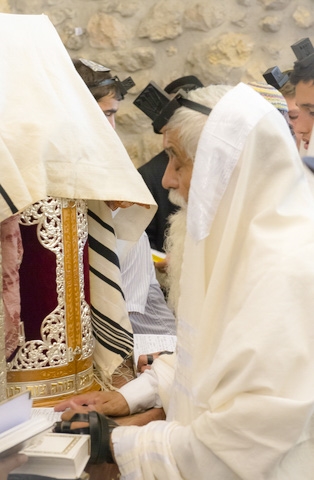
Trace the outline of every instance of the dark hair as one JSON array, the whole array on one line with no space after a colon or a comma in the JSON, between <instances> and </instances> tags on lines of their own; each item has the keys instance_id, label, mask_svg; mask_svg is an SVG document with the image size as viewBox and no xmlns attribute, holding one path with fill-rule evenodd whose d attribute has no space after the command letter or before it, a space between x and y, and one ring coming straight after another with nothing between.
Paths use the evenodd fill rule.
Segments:
<instances>
[{"instance_id":1,"label":"dark hair","mask_svg":"<svg viewBox=\"0 0 314 480\"><path fill-rule=\"evenodd\" d=\"M312 82L310 81L314 82L314 62L312 62L305 66L304 65L301 61L297 61L294 63L294 67L291 73L289 79L291 84L293 85L297 85L301 81L305 83Z\"/></svg>"},{"instance_id":2,"label":"dark hair","mask_svg":"<svg viewBox=\"0 0 314 480\"><path fill-rule=\"evenodd\" d=\"M109 69L101 70L94 70L85 64L83 62L81 59L74 59L73 62L74 66L94 97L97 102L103 97L109 95L119 101L123 99L123 95L120 88L119 84L115 81L115 77L112 76Z\"/></svg>"}]
</instances>

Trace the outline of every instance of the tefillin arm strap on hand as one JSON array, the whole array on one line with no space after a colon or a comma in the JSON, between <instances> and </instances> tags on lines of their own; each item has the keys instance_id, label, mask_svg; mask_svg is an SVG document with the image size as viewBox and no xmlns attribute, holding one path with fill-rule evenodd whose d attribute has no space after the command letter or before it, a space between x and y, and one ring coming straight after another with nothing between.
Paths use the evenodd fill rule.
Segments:
<instances>
[{"instance_id":1,"label":"tefillin arm strap on hand","mask_svg":"<svg viewBox=\"0 0 314 480\"><path fill-rule=\"evenodd\" d=\"M114 463L110 447L110 439L112 430L119 425L111 419L95 411L93 411L86 413L77 413L68 421L64 421L56 422L54 429L54 433L89 434L91 438L91 455L89 461L90 464L109 463ZM71 427L74 422L79 422L88 423L88 427L73 429Z\"/></svg>"}]
</instances>

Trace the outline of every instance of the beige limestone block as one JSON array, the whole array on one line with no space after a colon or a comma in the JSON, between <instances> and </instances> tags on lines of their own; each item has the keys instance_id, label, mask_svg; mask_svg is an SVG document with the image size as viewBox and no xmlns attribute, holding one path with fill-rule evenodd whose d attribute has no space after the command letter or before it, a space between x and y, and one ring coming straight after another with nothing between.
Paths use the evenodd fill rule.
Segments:
<instances>
[{"instance_id":1,"label":"beige limestone block","mask_svg":"<svg viewBox=\"0 0 314 480\"><path fill-rule=\"evenodd\" d=\"M203 44L204 48L204 53L207 57L209 64L220 64L234 66L242 66L249 58L253 49L253 43L247 35L245 35L234 33L226 34L219 37L216 41L212 42L208 40Z\"/></svg>"},{"instance_id":2,"label":"beige limestone block","mask_svg":"<svg viewBox=\"0 0 314 480\"><path fill-rule=\"evenodd\" d=\"M313 17L308 9L302 6L298 6L294 13L293 14L293 19L294 19L297 26L305 29L311 27L313 24Z\"/></svg>"},{"instance_id":3,"label":"beige limestone block","mask_svg":"<svg viewBox=\"0 0 314 480\"><path fill-rule=\"evenodd\" d=\"M267 10L281 10L285 8L291 3L290 0L260 0L261 2Z\"/></svg>"},{"instance_id":4,"label":"beige limestone block","mask_svg":"<svg viewBox=\"0 0 314 480\"><path fill-rule=\"evenodd\" d=\"M121 0L118 4L117 8L117 12L119 12L122 17L130 17L136 14L139 9L141 6L141 0Z\"/></svg>"},{"instance_id":5,"label":"beige limestone block","mask_svg":"<svg viewBox=\"0 0 314 480\"><path fill-rule=\"evenodd\" d=\"M259 24L263 31L272 33L277 32L280 30L282 23L282 19L278 16L266 16L261 20Z\"/></svg>"},{"instance_id":6,"label":"beige limestone block","mask_svg":"<svg viewBox=\"0 0 314 480\"><path fill-rule=\"evenodd\" d=\"M7 0L0 0L0 12L3 13L11 13L11 9L9 5Z\"/></svg>"},{"instance_id":7,"label":"beige limestone block","mask_svg":"<svg viewBox=\"0 0 314 480\"><path fill-rule=\"evenodd\" d=\"M129 34L127 28L113 16L106 14L102 12L98 12L91 16L87 25L87 31L89 35L89 42L91 47L98 48L125 48L129 39Z\"/></svg>"},{"instance_id":8,"label":"beige limestone block","mask_svg":"<svg viewBox=\"0 0 314 480\"><path fill-rule=\"evenodd\" d=\"M45 12L48 16L53 25L56 26L64 22L65 20L73 18L75 14L73 10L68 8L60 8L54 7Z\"/></svg>"},{"instance_id":9,"label":"beige limestone block","mask_svg":"<svg viewBox=\"0 0 314 480\"><path fill-rule=\"evenodd\" d=\"M42 13L43 9L45 8L45 4L44 0L16 0L15 2L14 9L13 13L38 14Z\"/></svg>"},{"instance_id":10,"label":"beige limestone block","mask_svg":"<svg viewBox=\"0 0 314 480\"><path fill-rule=\"evenodd\" d=\"M187 66L186 70L191 71L206 83L227 83L234 84L240 81L243 69L250 58L254 47L254 43L248 35L230 33L222 35L214 40L208 39L194 46L189 53L187 59Z\"/></svg>"},{"instance_id":11,"label":"beige limestone block","mask_svg":"<svg viewBox=\"0 0 314 480\"><path fill-rule=\"evenodd\" d=\"M226 17L222 7L217 6L209 4L207 3L198 3L185 10L184 17L184 27L189 29L193 29L203 31L207 31L213 28L220 26L225 21Z\"/></svg>"},{"instance_id":12,"label":"beige limestone block","mask_svg":"<svg viewBox=\"0 0 314 480\"><path fill-rule=\"evenodd\" d=\"M182 26L183 14L182 2L175 0L159 0L148 13L144 19L140 24L138 32L139 38L148 38L153 42L159 42L168 39L173 39L181 35L183 30Z\"/></svg>"},{"instance_id":13,"label":"beige limestone block","mask_svg":"<svg viewBox=\"0 0 314 480\"><path fill-rule=\"evenodd\" d=\"M122 68L130 72L134 72L140 70L148 69L154 67L156 60L156 49L152 47L139 47L129 50L120 54L120 61Z\"/></svg>"}]
</instances>

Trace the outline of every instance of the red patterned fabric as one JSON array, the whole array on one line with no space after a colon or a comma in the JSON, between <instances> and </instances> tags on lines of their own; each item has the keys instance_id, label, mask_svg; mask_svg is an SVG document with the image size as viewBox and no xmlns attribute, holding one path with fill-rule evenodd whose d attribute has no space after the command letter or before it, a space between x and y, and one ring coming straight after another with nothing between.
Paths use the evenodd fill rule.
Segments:
<instances>
[{"instance_id":1,"label":"red patterned fabric","mask_svg":"<svg viewBox=\"0 0 314 480\"><path fill-rule=\"evenodd\" d=\"M12 216L1 223L2 262L3 288L3 297L5 320L5 346L6 358L10 357L17 347L19 336L20 312L21 311L20 304L19 270L23 254L23 248L18 220L18 216Z\"/></svg>"}]
</instances>

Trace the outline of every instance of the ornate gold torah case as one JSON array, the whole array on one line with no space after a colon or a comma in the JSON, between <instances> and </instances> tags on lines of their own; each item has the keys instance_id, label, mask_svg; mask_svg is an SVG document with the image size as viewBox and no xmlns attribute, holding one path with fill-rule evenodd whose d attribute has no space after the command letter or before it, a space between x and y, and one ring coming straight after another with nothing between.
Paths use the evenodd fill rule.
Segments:
<instances>
[{"instance_id":1,"label":"ornate gold torah case","mask_svg":"<svg viewBox=\"0 0 314 480\"><path fill-rule=\"evenodd\" d=\"M26 390L30 390L36 406L51 406L67 396L98 388L93 372L93 339L88 298L88 265L86 245L88 234L86 202L79 200L69 200L50 197L29 207L20 214L20 229L35 229L38 245L34 238L29 241L31 253L24 252L20 275L21 297L21 318L24 330L21 334L20 345L13 357L7 363L6 391L8 397ZM49 276L48 271L55 271L55 276L46 288L45 283ZM23 265L25 254L25 261L32 261L30 266ZM43 310L43 317L35 318ZM45 262L47 262L47 275L45 275ZM29 245L23 245L23 249L28 249ZM45 307L45 297L49 308ZM36 333L29 333L34 329Z\"/></svg>"}]
</instances>

